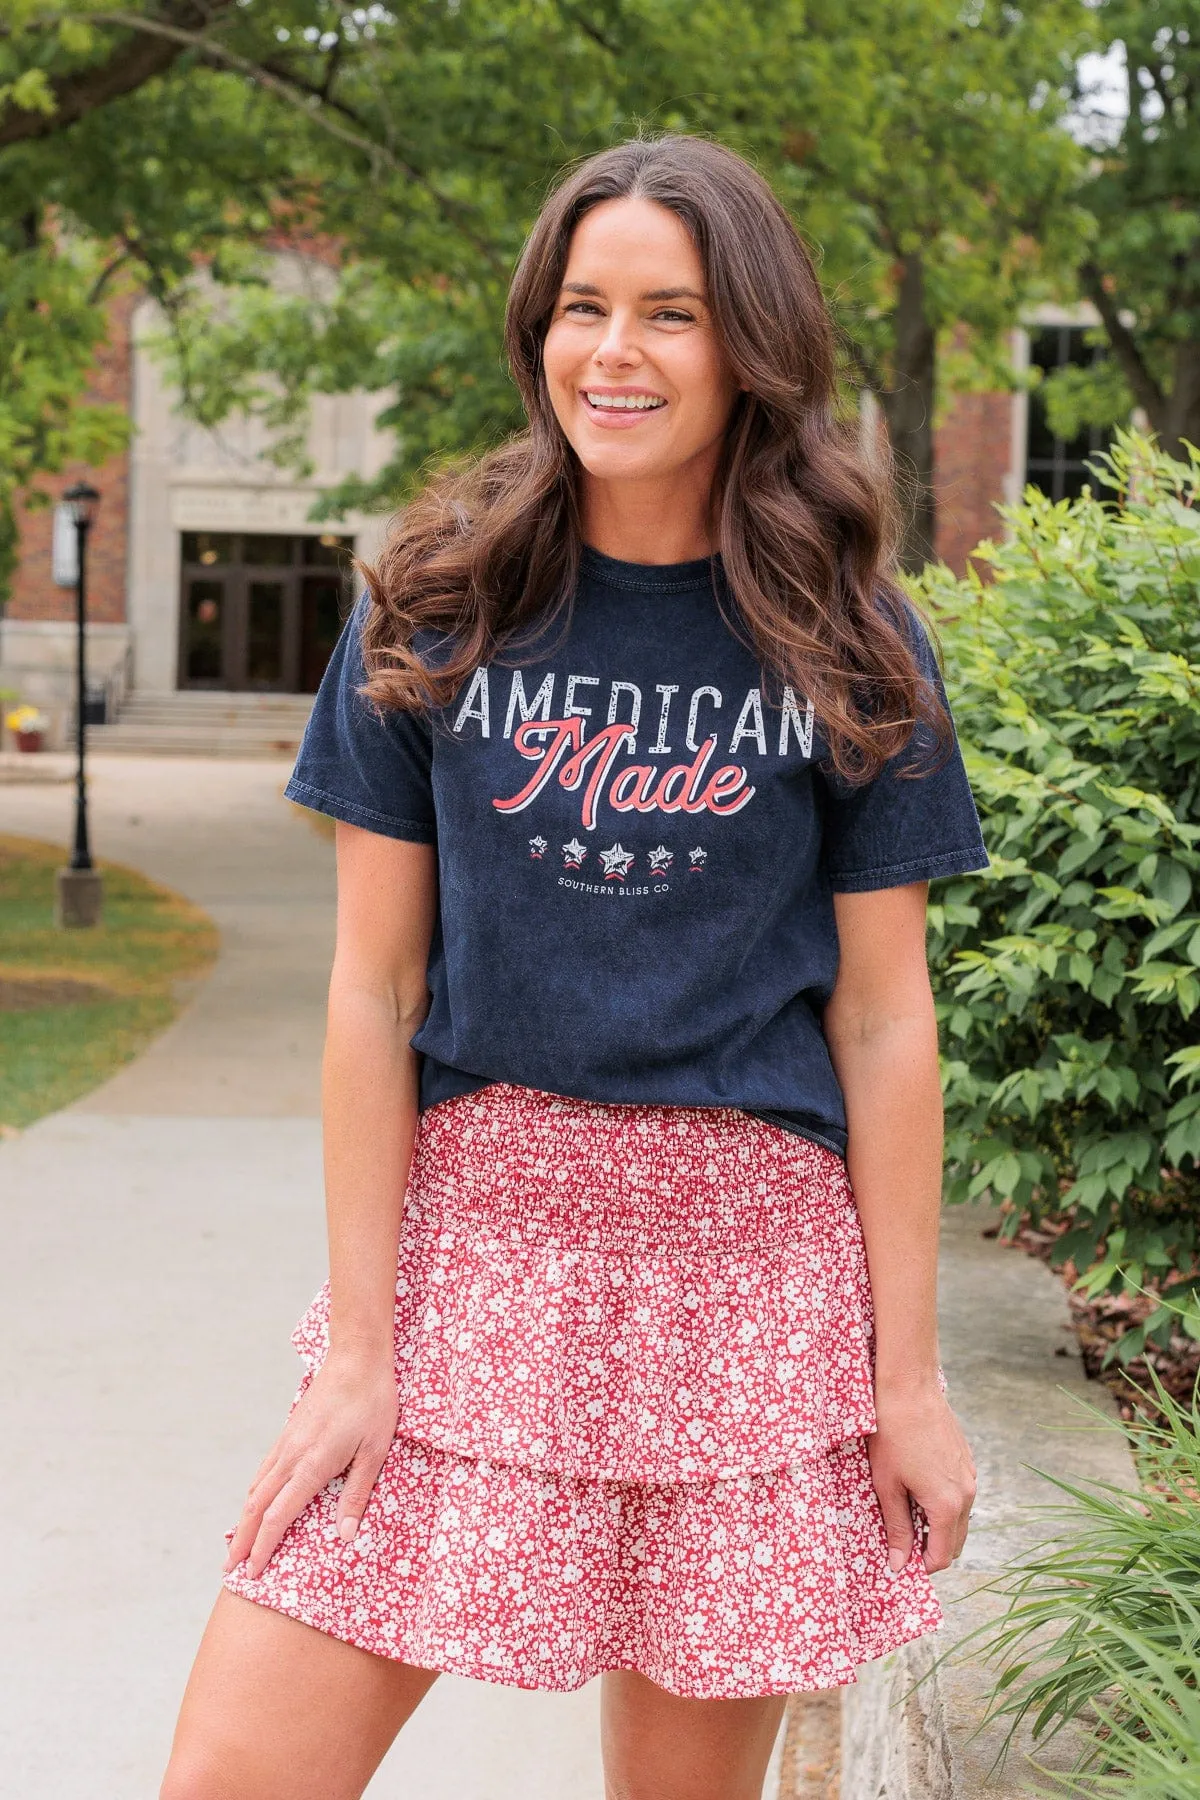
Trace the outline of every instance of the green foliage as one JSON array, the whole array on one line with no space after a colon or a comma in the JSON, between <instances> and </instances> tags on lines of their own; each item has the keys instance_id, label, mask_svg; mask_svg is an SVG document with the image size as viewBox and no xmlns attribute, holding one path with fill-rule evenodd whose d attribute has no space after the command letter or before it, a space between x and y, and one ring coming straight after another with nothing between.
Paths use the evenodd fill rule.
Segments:
<instances>
[{"instance_id":1,"label":"green foliage","mask_svg":"<svg viewBox=\"0 0 1200 1800\"><path fill-rule=\"evenodd\" d=\"M1110 356L1102 356L1086 364L1068 364L1051 372L1040 384L1040 393L1045 405L1047 421L1053 434L1069 443L1090 427L1105 428L1128 419L1132 404L1126 380L1117 361ZM1089 348L1103 341L1103 333L1098 330L1084 335Z\"/></svg>"},{"instance_id":2,"label":"green foliage","mask_svg":"<svg viewBox=\"0 0 1200 1800\"><path fill-rule=\"evenodd\" d=\"M103 334L104 320L89 293L96 278L96 256L91 247L72 242L56 243L35 233L0 231L0 498L0 596L16 552L15 500L41 474L56 472L73 460L97 465L128 439L129 421L117 407L81 403L79 397Z\"/></svg>"},{"instance_id":3,"label":"green foliage","mask_svg":"<svg viewBox=\"0 0 1200 1800\"><path fill-rule=\"evenodd\" d=\"M1010 540L981 551L995 578L956 581L945 568L929 570L917 587L943 631L952 703L994 867L984 876L947 884L932 909L934 974L943 1038L950 1200L987 1194L1036 1219L1072 1217L1055 1253L1084 1269L1089 1293L1170 1277L1163 1293L1179 1302L1195 1292L1200 1202L1200 587L1200 452L1185 466L1160 455L1146 439L1122 433L1112 454L1096 465L1100 493L1056 506L1031 489L1021 507L1004 509ZM1174 1316L1164 1306L1144 1330L1165 1342ZM1200 1337L1200 1303L1183 1312L1184 1327ZM1126 1358L1143 1346L1140 1329L1121 1341Z\"/></svg>"},{"instance_id":4,"label":"green foliage","mask_svg":"<svg viewBox=\"0 0 1200 1800\"><path fill-rule=\"evenodd\" d=\"M1126 67L1128 105L1115 130L1110 100L1085 132L1095 150L1076 198L1092 217L1091 243L1080 263L1080 286L1101 314L1112 353L1111 366L1073 377L1077 387L1091 386L1091 397L1075 416L1099 424L1127 421L1133 404L1142 407L1164 448L1181 455L1180 438L1200 442L1200 122L1196 114L1200 77L1200 0L1094 0L1095 27L1106 44L1118 46ZM1086 119L1089 105L1083 95L1080 109Z\"/></svg>"},{"instance_id":5,"label":"green foliage","mask_svg":"<svg viewBox=\"0 0 1200 1800\"><path fill-rule=\"evenodd\" d=\"M1066 1789L1086 1800L1200 1800L1200 1697L1192 1681L1146 1637L1113 1626L1110 1633L1131 1660L1136 1657L1140 1667L1123 1675L1116 1657L1104 1657L1113 1685L1124 1682L1120 1703L1094 1702L1094 1711L1106 1738L1106 1770L1075 1776Z\"/></svg>"},{"instance_id":6,"label":"green foliage","mask_svg":"<svg viewBox=\"0 0 1200 1800\"><path fill-rule=\"evenodd\" d=\"M962 320L972 325L971 352L948 363L955 380L1008 379L1005 334L1022 303L1065 275L1086 223L1071 199L1080 153L1059 125L1075 54L1094 38L1090 10L1075 0L1018 8L994 0L688 0L460 0L347 10L338 0L208 0L200 11L177 0L134 0L116 16L98 0L81 0L66 19L31 0L8 0L0 33L0 220L52 209L76 233L104 246L162 305L174 370L193 416L210 423L241 407L280 432L277 458L298 464L311 396L359 386L384 391L396 451L376 480L349 484L336 500L390 506L414 485L432 457L484 448L512 428L516 398L501 365L499 328L509 271L553 173L569 160L643 129L709 132L753 156L816 245L859 381L906 385L896 365L896 321L903 259L920 259L929 324L947 341ZM235 250L266 235L321 243L333 280L308 294L266 288ZM152 76L111 100L106 85L155 46L164 53ZM199 260L226 292L192 280ZM67 91L80 116L60 128Z\"/></svg>"},{"instance_id":7,"label":"green foliage","mask_svg":"<svg viewBox=\"0 0 1200 1800\"><path fill-rule=\"evenodd\" d=\"M338 84L373 143L383 143L401 118L442 191L471 206L467 219L433 219L415 243L400 223L413 206L412 182L383 167L353 200L340 183L341 230L353 257L337 290L299 305L287 296L207 309L201 327L176 339L177 371L205 413L240 407L272 420L281 404L294 427L303 420L308 396L346 383L348 340L358 351L356 384L395 395L380 423L397 431L395 454L371 483L346 483L336 504L393 505L421 481L432 458L487 448L520 421L498 354L508 269L553 174L565 161L641 130L679 129L715 135L755 160L816 248L827 292L846 334L849 377L885 392L907 380L895 354L902 258L920 258L929 327L947 341L964 321L972 334L944 363L955 386L1011 381L1008 332L1022 305L1065 276L1084 239L1086 218L1069 200L1080 166L1077 146L1058 128L1074 54L1091 40L1091 18L1076 0L1059 0L1022 12L984 0L965 17L959 0L925 0L898 8L888 0L800 6L793 0L637 0L591 12L569 5L462 3L446 13L398 11L372 41L370 63L344 52ZM391 196L393 230L377 229L380 194Z\"/></svg>"},{"instance_id":8,"label":"green foliage","mask_svg":"<svg viewBox=\"0 0 1200 1800\"><path fill-rule=\"evenodd\" d=\"M1146 1486L1140 1494L1097 1481L1077 1485L1046 1475L1071 1500L1041 1509L1055 1535L985 1585L1009 1600L998 1623L982 1627L953 1651L981 1655L998 1670L983 1723L1002 1721L1008 1725L1007 1743L1023 1722L1043 1745L1072 1720L1092 1727L1069 1792L1134 1800L1197 1800L1200 1795L1200 1469L1200 1399L1185 1408L1174 1401L1155 1376L1154 1405L1163 1418L1161 1426L1103 1424L1126 1435Z\"/></svg>"}]
</instances>

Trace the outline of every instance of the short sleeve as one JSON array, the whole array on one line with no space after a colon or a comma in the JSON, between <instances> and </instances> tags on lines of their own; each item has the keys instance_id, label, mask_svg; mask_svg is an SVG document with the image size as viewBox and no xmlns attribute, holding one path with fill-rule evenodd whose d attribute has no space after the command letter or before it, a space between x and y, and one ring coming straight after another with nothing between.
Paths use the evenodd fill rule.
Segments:
<instances>
[{"instance_id":1,"label":"short sleeve","mask_svg":"<svg viewBox=\"0 0 1200 1800\"><path fill-rule=\"evenodd\" d=\"M386 836L420 843L436 841L436 825L432 791L432 734L426 717L409 711L379 713L356 691L366 680L360 636L369 596L362 595L346 621L321 681L284 795L298 804Z\"/></svg>"},{"instance_id":2,"label":"short sleeve","mask_svg":"<svg viewBox=\"0 0 1200 1800\"><path fill-rule=\"evenodd\" d=\"M837 892L864 892L980 870L990 865L956 733L947 756L939 753L931 727L918 726L910 743L868 783L854 786L827 772L823 854L832 889ZM944 686L932 643L915 610L908 611L917 663L950 715Z\"/></svg>"}]
</instances>

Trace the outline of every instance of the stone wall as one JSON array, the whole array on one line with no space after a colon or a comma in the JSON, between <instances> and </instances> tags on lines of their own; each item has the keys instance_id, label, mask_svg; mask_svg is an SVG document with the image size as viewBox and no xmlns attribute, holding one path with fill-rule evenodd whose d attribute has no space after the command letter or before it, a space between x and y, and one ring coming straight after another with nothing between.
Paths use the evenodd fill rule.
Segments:
<instances>
[{"instance_id":1,"label":"stone wall","mask_svg":"<svg viewBox=\"0 0 1200 1800\"><path fill-rule=\"evenodd\" d=\"M950 1400L975 1455L980 1480L970 1530L960 1562L933 1577L946 1617L942 1629L864 1667L839 1696L799 1695L789 1703L788 1745L777 1800L1030 1800L1031 1794L1059 1795L1085 1740L1073 1727L1035 1746L1027 1730L1017 1733L1006 1760L996 1763L1006 1733L1002 1721L978 1730L998 1671L977 1653L976 1632L1001 1616L1005 1604L987 1584L1036 1545L1071 1529L1070 1500L1046 1476L1079 1484L1098 1482L1133 1491L1137 1484L1126 1437L1112 1426L1117 1414L1109 1391L1086 1376L1060 1278L1038 1261L992 1237L999 1216L977 1205L943 1209L939 1279L940 1338Z\"/></svg>"}]
</instances>

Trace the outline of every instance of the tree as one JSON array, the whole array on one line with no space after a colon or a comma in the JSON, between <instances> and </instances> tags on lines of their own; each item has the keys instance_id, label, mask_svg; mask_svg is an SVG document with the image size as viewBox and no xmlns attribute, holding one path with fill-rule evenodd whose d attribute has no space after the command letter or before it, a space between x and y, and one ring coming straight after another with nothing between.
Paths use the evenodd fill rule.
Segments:
<instances>
[{"instance_id":1,"label":"tree","mask_svg":"<svg viewBox=\"0 0 1200 1800\"><path fill-rule=\"evenodd\" d=\"M1088 13L1081 0L1045 0L1027 14L993 0L810 0L469 0L352 12L336 0L138 0L121 11L93 3L63 20L23 0L0 51L0 201L5 211L55 207L74 229L112 246L163 305L186 404L210 423L235 406L263 412L282 432L280 455L298 454L299 424L311 393L354 386L390 390L397 452L376 483L346 487L337 503L395 504L433 456L485 447L516 422L515 396L498 359L499 323L509 269L550 177L565 160L646 127L707 131L752 155L818 248L827 288L846 333L848 387L866 382L880 394L897 449L917 474L920 497L906 555L916 565L932 546L931 435L939 357L958 324L970 326L970 379L1003 368L1003 337L1024 298L1052 272L1077 224L1065 200L1076 151L1057 123ZM281 229L317 234L342 246L343 271L331 292L303 297L273 293L246 247ZM190 281L198 258L207 259L223 291L219 303Z\"/></svg>"},{"instance_id":2,"label":"tree","mask_svg":"<svg viewBox=\"0 0 1200 1800\"><path fill-rule=\"evenodd\" d=\"M1007 336L1027 302L1072 279L1088 221L1072 196L1081 171L1081 151L1063 127L1079 55L1095 41L1090 11L1077 0L1044 0L1027 8L986 0L813 0L755 7L719 32L701 82L690 82L683 117L752 151L822 256L824 282L846 335L850 379L879 396L893 445L915 480L906 562L917 568L933 553L933 428L941 385L1007 385L1012 379ZM620 14L646 22L637 38L614 45L629 76L633 109L669 91L677 43L695 35L695 9L655 2ZM736 63L727 55L730 37L740 46Z\"/></svg>"},{"instance_id":3,"label":"tree","mask_svg":"<svg viewBox=\"0 0 1200 1800\"><path fill-rule=\"evenodd\" d=\"M1200 442L1200 0L1100 0L1096 19L1106 44L1123 46L1127 88L1126 114L1115 132L1107 115L1091 119L1094 154L1079 196L1094 221L1091 240L1079 266L1079 286L1098 311L1111 356L1091 370L1064 371L1048 380L1046 396L1051 424L1060 435L1072 437L1083 424L1109 425L1127 419L1133 406L1141 407L1165 451L1180 456L1184 441ZM1086 111L1092 98L1085 91L1079 98Z\"/></svg>"}]
</instances>

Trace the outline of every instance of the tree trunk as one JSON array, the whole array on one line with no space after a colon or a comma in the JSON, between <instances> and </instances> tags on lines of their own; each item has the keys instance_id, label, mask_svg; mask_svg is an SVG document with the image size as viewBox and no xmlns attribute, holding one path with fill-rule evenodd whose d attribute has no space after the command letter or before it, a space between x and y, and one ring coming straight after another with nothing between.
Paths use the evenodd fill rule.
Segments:
<instances>
[{"instance_id":1,"label":"tree trunk","mask_svg":"<svg viewBox=\"0 0 1200 1800\"><path fill-rule=\"evenodd\" d=\"M901 258L902 271L895 324L894 386L879 395L901 477L901 497L907 523L900 558L905 569L916 573L933 558L936 518L933 484L933 417L936 375L936 336L926 311L922 259L918 252Z\"/></svg>"},{"instance_id":2,"label":"tree trunk","mask_svg":"<svg viewBox=\"0 0 1200 1800\"><path fill-rule=\"evenodd\" d=\"M1178 345L1175 355L1171 390L1150 413L1150 421L1158 436L1160 449L1186 463L1188 458L1184 440L1200 449L1200 342L1189 341Z\"/></svg>"}]
</instances>

